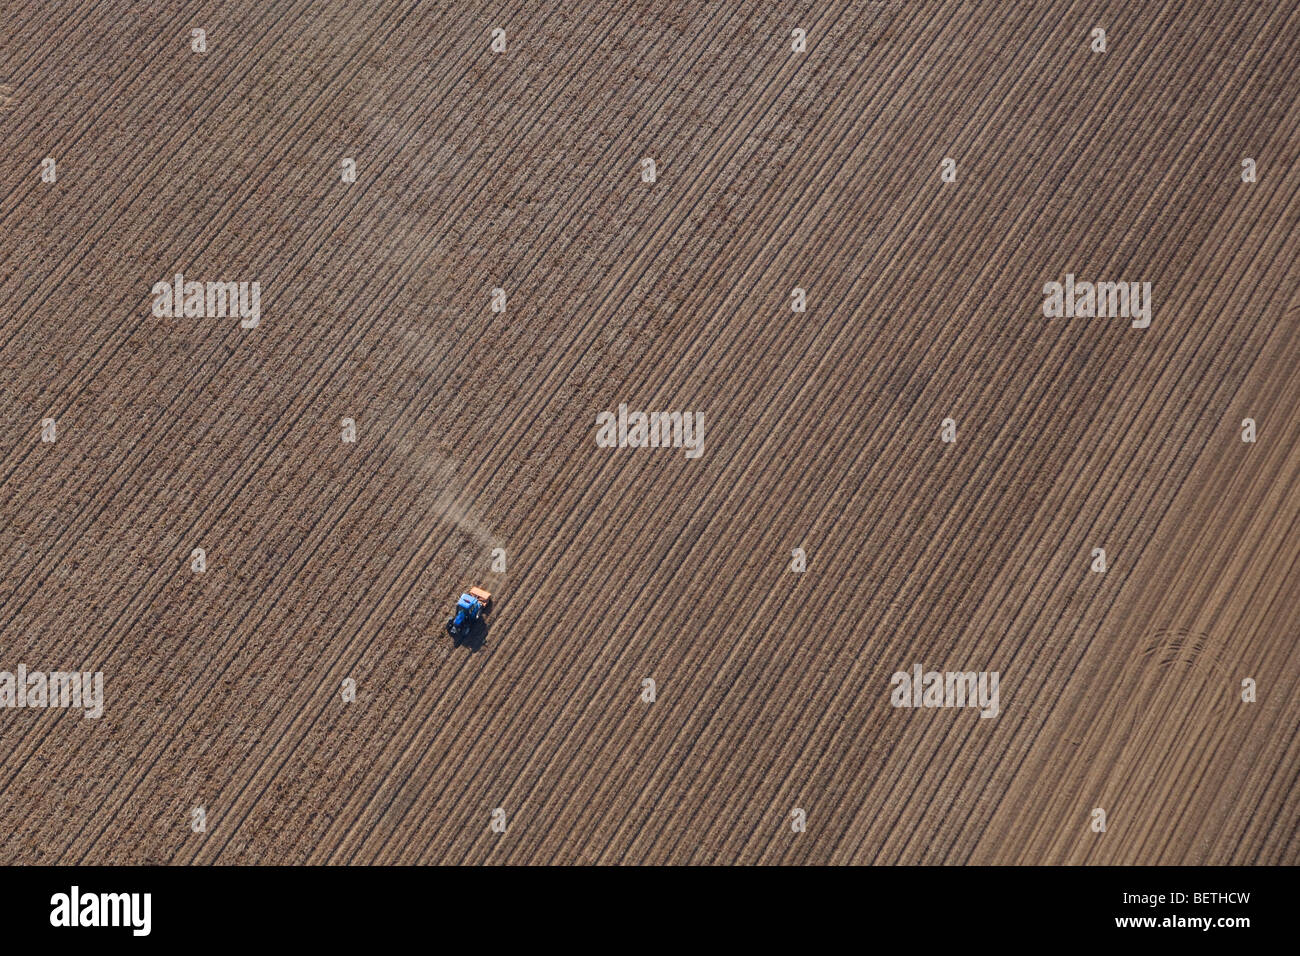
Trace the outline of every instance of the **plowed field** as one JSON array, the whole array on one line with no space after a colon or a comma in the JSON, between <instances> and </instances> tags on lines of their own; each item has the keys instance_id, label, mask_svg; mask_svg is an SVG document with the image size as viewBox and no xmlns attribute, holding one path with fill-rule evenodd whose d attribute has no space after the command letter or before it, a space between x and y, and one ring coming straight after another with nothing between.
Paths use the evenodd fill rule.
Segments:
<instances>
[{"instance_id":1,"label":"plowed field","mask_svg":"<svg viewBox=\"0 0 1300 956\"><path fill-rule=\"evenodd\" d=\"M0 18L0 672L103 672L102 716L74 707L0 706L0 863L1300 863L1300 3L1138 2L417 2L16 2ZM892 676L923 670L998 674L996 717L970 707L894 707ZM1148 328L1120 316L1045 317L1046 284L1078 281L1150 284ZM701 449L600 446L596 416L619 408L696 415ZM186 281L260 283L260 322L227 315L158 316L156 285ZM477 583L496 595L484 629L457 645L443 628L459 593Z\"/></svg>"}]
</instances>

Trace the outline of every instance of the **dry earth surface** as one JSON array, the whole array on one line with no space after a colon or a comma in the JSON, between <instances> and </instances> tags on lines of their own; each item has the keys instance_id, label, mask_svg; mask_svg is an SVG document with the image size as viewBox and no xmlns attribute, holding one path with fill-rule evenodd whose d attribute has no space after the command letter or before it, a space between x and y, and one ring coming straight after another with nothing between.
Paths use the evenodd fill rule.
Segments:
<instances>
[{"instance_id":1,"label":"dry earth surface","mask_svg":"<svg viewBox=\"0 0 1300 956\"><path fill-rule=\"evenodd\" d=\"M1300 861L1300 370L1300 3L1224 4L1212 0L957 2L164 2L6 0L0 31L0 669L103 671L105 711L0 708L0 863L1295 863ZM1000 674L1000 713L891 706L891 675L915 666ZM1065 277L1151 282L1154 319L1043 317L1044 284ZM701 412L704 450L598 448L595 415L618 407ZM155 317L151 287L173 277L261 283L261 320ZM497 594L486 635L455 647L442 628L459 591L477 582Z\"/></svg>"}]
</instances>

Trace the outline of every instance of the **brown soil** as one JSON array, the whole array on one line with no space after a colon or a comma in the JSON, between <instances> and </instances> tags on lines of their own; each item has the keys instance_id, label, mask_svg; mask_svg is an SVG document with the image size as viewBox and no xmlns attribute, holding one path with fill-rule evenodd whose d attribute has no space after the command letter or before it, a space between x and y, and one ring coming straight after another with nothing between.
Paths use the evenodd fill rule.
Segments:
<instances>
[{"instance_id":1,"label":"brown soil","mask_svg":"<svg viewBox=\"0 0 1300 956\"><path fill-rule=\"evenodd\" d=\"M30 0L0 21L0 393L0 669L103 671L105 713L0 708L0 862L341 863L1300 863L1300 586L1300 3L1092 2L839 2L430 4L407 0L132 5L90 0L56 18ZM1043 285L1066 275L1152 283L1151 328L1116 318L1044 319ZM1000 713L891 707L890 676L919 663L927 669L1000 672ZM262 321L154 318L150 288L178 272L197 280L260 281ZM595 414L618 407L703 412L705 451L597 448ZM457 595L473 583L497 595L481 644L455 647L442 628ZM339 440L343 417L356 419L357 443ZM492 28L507 29L507 52L491 52ZM43 418L57 419L57 442L39 440ZM342 158L356 158L357 182L341 182Z\"/></svg>"}]
</instances>

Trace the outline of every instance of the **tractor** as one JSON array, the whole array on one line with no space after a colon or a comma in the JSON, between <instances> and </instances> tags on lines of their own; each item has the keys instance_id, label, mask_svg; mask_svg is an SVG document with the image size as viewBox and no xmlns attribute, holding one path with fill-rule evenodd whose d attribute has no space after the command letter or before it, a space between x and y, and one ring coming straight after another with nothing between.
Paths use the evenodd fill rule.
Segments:
<instances>
[{"instance_id":1,"label":"tractor","mask_svg":"<svg viewBox=\"0 0 1300 956\"><path fill-rule=\"evenodd\" d=\"M446 623L446 630L456 644L470 637L472 627L489 611L492 597L488 591L477 587L471 587L466 593L462 593L457 603L454 616Z\"/></svg>"}]
</instances>

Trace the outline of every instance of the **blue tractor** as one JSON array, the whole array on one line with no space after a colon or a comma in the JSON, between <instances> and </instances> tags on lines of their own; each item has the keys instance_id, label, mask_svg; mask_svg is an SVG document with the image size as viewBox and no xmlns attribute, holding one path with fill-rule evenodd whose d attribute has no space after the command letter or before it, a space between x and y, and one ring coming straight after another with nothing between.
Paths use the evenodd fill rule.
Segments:
<instances>
[{"instance_id":1,"label":"blue tractor","mask_svg":"<svg viewBox=\"0 0 1300 956\"><path fill-rule=\"evenodd\" d=\"M492 598L491 594L485 590L477 587L471 587L467 593L462 593L457 603L454 616L447 622L446 628L455 643L459 643L469 637L473 627L489 609Z\"/></svg>"}]
</instances>

